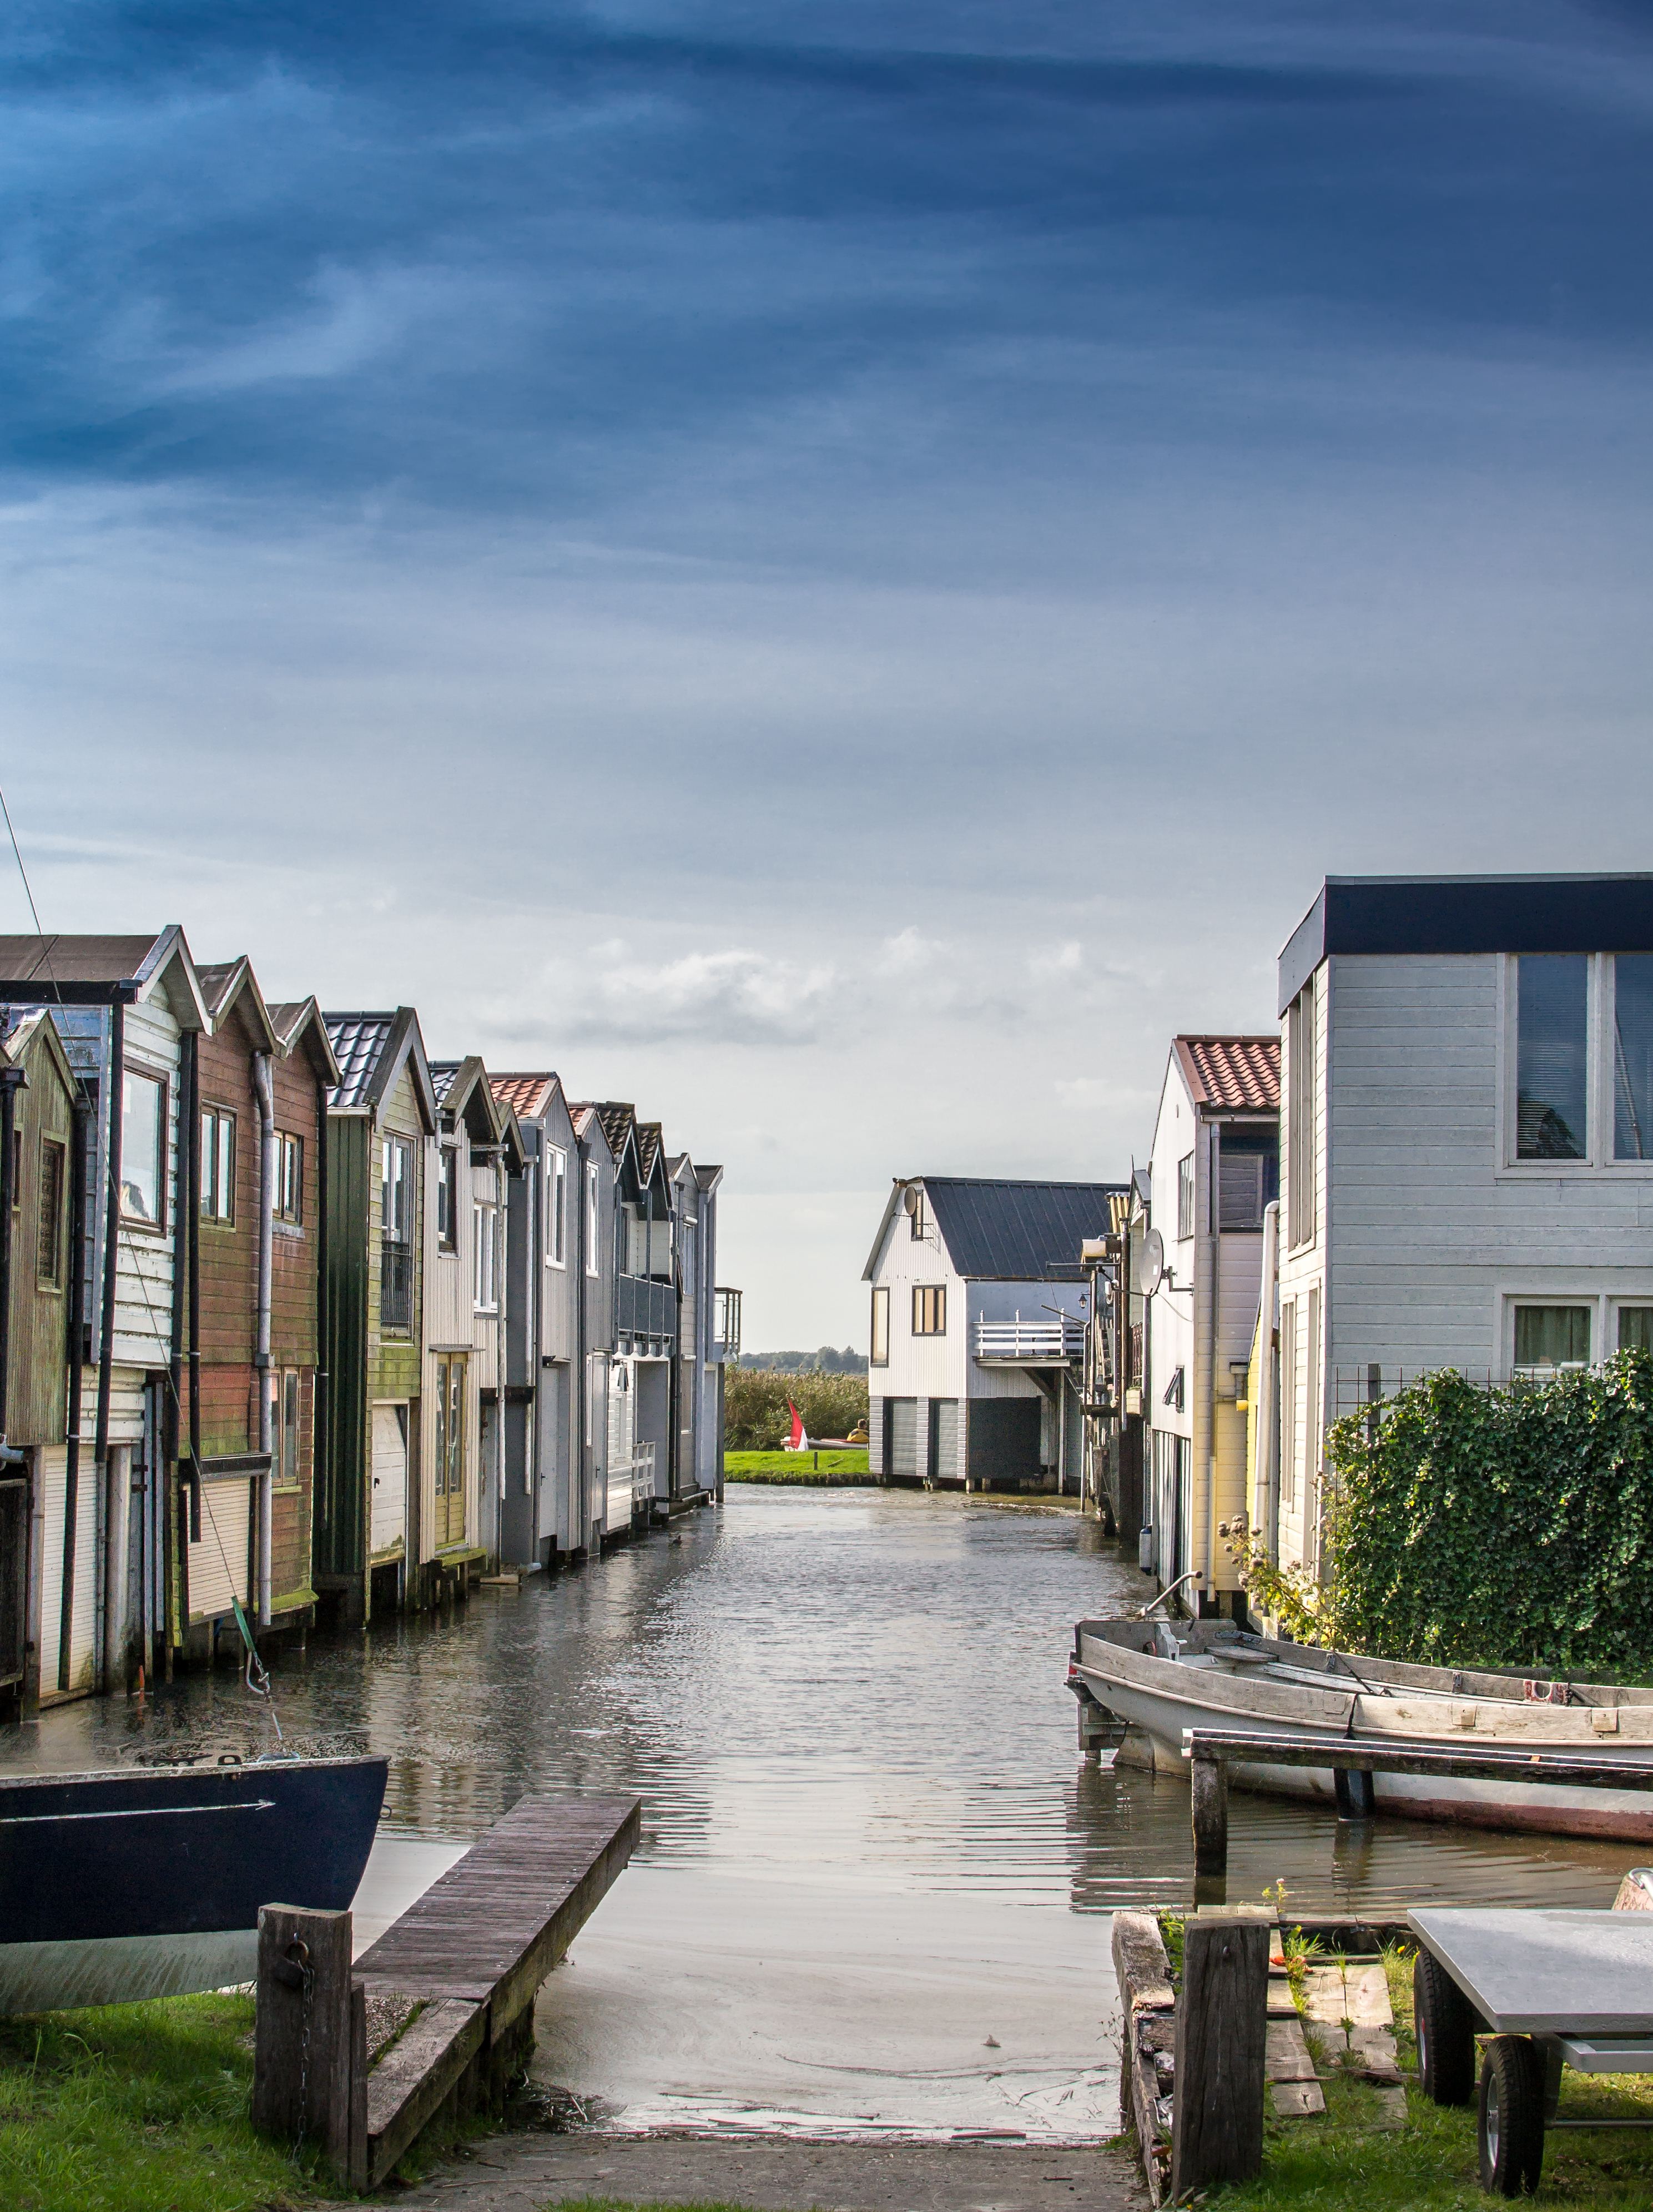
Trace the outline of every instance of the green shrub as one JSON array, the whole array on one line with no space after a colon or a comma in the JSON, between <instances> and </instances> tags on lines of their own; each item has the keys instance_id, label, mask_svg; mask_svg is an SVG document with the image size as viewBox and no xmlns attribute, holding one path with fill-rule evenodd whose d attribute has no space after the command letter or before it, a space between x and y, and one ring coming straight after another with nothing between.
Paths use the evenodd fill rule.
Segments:
<instances>
[{"instance_id":1,"label":"green shrub","mask_svg":"<svg viewBox=\"0 0 1653 2212\"><path fill-rule=\"evenodd\" d=\"M1640 1674L1653 1655L1653 1355L1637 1350L1619 1355L1603 1369L1485 1390L1449 1370L1430 1376L1380 1406L1334 1424L1327 1443L1332 1487L1324 1540L1328 1589L1322 1632L1342 1647L1423 1663L1520 1667L1547 1677Z\"/></svg>"},{"instance_id":2,"label":"green shrub","mask_svg":"<svg viewBox=\"0 0 1653 2212\"><path fill-rule=\"evenodd\" d=\"M730 1450L776 1450L790 1433L789 1396L798 1406L810 1436L846 1437L855 1424L867 1418L869 1401L866 1377L816 1370L781 1374L771 1370L729 1369L725 1376L724 1444Z\"/></svg>"}]
</instances>

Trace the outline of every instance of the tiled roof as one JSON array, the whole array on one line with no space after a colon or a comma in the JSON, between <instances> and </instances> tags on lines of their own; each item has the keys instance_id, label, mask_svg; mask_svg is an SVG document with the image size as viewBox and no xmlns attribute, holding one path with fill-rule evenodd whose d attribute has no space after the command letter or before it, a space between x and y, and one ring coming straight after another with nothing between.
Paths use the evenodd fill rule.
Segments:
<instances>
[{"instance_id":1,"label":"tiled roof","mask_svg":"<svg viewBox=\"0 0 1653 2212\"><path fill-rule=\"evenodd\" d=\"M656 1159L663 1146L663 1126L658 1122L638 1122L636 1126L639 1158L639 1175L645 1185L652 1175Z\"/></svg>"},{"instance_id":2,"label":"tiled roof","mask_svg":"<svg viewBox=\"0 0 1653 2212\"><path fill-rule=\"evenodd\" d=\"M495 1099L510 1107L520 1116L533 1115L543 1110L549 1091L559 1080L554 1072L498 1074L491 1078L491 1087Z\"/></svg>"},{"instance_id":3,"label":"tiled roof","mask_svg":"<svg viewBox=\"0 0 1653 2212\"><path fill-rule=\"evenodd\" d=\"M329 1092L328 1105L336 1111L368 1105L371 1081L395 1024L397 1015L393 1012L325 1013L324 1017L330 1040L342 1071L342 1083Z\"/></svg>"},{"instance_id":4,"label":"tiled roof","mask_svg":"<svg viewBox=\"0 0 1653 2212\"><path fill-rule=\"evenodd\" d=\"M459 1061L433 1061L428 1064L434 1091L439 1106L446 1106L456 1077L462 1064Z\"/></svg>"},{"instance_id":5,"label":"tiled roof","mask_svg":"<svg viewBox=\"0 0 1653 2212\"><path fill-rule=\"evenodd\" d=\"M968 1279L1036 1281L1073 1278L1079 1274L1082 1242L1109 1233L1109 1198L1125 1185L920 1177L933 1215L957 1273Z\"/></svg>"},{"instance_id":6,"label":"tiled roof","mask_svg":"<svg viewBox=\"0 0 1653 2212\"><path fill-rule=\"evenodd\" d=\"M601 1122L611 1150L617 1158L623 1147L628 1132L635 1121L635 1107L628 1103L603 1102L596 1103L594 1109Z\"/></svg>"},{"instance_id":7,"label":"tiled roof","mask_svg":"<svg viewBox=\"0 0 1653 2212\"><path fill-rule=\"evenodd\" d=\"M1277 1036L1177 1036L1174 1046L1195 1105L1214 1109L1278 1113L1279 1099L1279 1042Z\"/></svg>"}]
</instances>

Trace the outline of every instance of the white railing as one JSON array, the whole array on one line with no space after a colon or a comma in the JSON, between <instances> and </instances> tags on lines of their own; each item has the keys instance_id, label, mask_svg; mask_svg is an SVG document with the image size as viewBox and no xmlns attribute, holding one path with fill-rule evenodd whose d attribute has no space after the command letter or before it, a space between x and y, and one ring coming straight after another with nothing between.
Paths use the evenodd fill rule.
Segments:
<instances>
[{"instance_id":1,"label":"white railing","mask_svg":"<svg viewBox=\"0 0 1653 2212\"><path fill-rule=\"evenodd\" d=\"M611 1460L607 1474L607 1492L606 1531L611 1535L629 1524L637 1508L645 1507L654 1493L655 1446L652 1442L635 1446L631 1453Z\"/></svg>"},{"instance_id":2,"label":"white railing","mask_svg":"<svg viewBox=\"0 0 1653 2212\"><path fill-rule=\"evenodd\" d=\"M1054 1316L1036 1321L1016 1320L1007 1322L977 1322L975 1331L975 1355L979 1359L1018 1363L1041 1363L1078 1358L1083 1357L1085 1323L1077 1318Z\"/></svg>"}]
</instances>

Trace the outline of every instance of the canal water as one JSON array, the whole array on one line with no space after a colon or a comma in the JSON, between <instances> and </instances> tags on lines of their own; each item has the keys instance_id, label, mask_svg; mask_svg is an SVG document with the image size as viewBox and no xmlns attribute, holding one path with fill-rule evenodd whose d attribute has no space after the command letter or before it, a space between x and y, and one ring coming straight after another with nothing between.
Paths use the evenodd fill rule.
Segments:
<instances>
[{"instance_id":1,"label":"canal water","mask_svg":"<svg viewBox=\"0 0 1653 2212\"><path fill-rule=\"evenodd\" d=\"M1082 1764L1064 1667L1075 1619L1141 1603L1151 1586L1073 1512L915 1492L731 1486L728 1503L582 1570L477 1595L451 1615L313 1641L276 1669L276 1703L288 1741L308 1750L371 1748L392 1762L368 1920L389 1912L531 1788L635 1791L645 1801L643 1846L541 1997L538 2069L615 2124L1089 2137L1118 2124L1108 1915L1116 1905L1185 1905L1194 1896L1187 1790L1174 1780ZM1635 1848L1382 1821L1363 1834L1317 1808L1239 1795L1231 1805L1230 1900L1285 1883L1287 1915L1390 1917L1425 1900L1606 1905ZM95 1700L50 1713L0 1751L0 1764L68 1769L273 1746L269 1721L227 1665L137 1701Z\"/></svg>"}]
</instances>

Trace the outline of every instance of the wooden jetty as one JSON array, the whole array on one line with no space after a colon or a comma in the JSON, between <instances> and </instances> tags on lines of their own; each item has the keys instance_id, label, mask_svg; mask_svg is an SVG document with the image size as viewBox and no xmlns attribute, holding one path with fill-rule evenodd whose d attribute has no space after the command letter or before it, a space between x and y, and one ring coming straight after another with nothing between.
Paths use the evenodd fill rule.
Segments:
<instances>
[{"instance_id":1,"label":"wooden jetty","mask_svg":"<svg viewBox=\"0 0 1653 2212\"><path fill-rule=\"evenodd\" d=\"M355 1961L351 1992L356 2025L341 2014L338 2033L350 2042L337 2056L349 2076L365 2069L365 2093L344 2100L357 2116L347 2160L330 2141L330 2155L359 2188L380 2186L419 2134L447 2106L464 2112L499 2100L532 2045L532 2008L538 1989L629 1859L641 1835L641 1801L629 1797L539 1794L525 1797ZM280 2027L298 2000L289 1948L295 1935L320 1936L323 1931L297 1925L309 1918L272 1905L260 1913L259 2052L287 2049ZM293 2091L282 2081L261 2086L272 2118L292 2106ZM378 2021L376 2060L364 2045L363 2014Z\"/></svg>"},{"instance_id":2,"label":"wooden jetty","mask_svg":"<svg viewBox=\"0 0 1653 2212\"><path fill-rule=\"evenodd\" d=\"M1523 1784L1636 1791L1653 1791L1653 1763L1492 1747L1445 1747L1438 1740L1366 1737L1335 1739L1192 1728L1183 1731L1183 1756L1191 1762L1192 1815L1196 1874L1221 1875L1226 1872L1228 1840L1228 1771L1232 1765L1257 1765L1332 1768L1338 1776L1340 1817L1370 1818L1375 1808L1369 1784L1363 1790L1350 1786L1376 1772L1515 1781Z\"/></svg>"}]
</instances>

